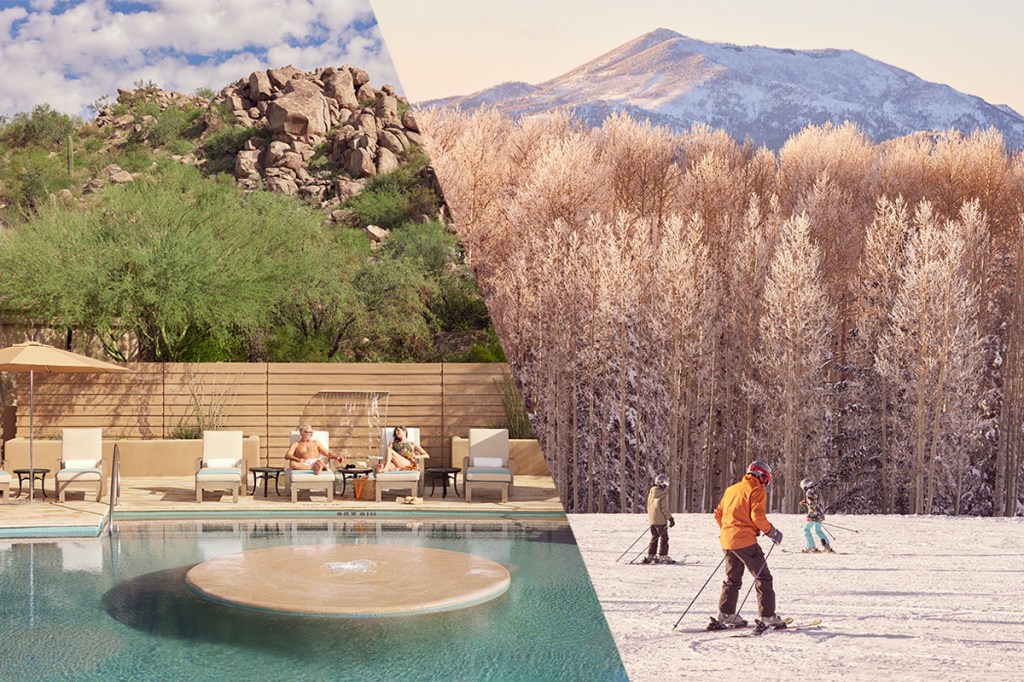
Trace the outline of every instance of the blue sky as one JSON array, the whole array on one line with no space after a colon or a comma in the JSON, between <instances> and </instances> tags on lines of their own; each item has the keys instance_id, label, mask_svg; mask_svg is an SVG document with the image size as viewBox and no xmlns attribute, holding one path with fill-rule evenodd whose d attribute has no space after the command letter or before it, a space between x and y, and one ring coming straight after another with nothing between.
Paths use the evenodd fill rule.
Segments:
<instances>
[{"instance_id":1,"label":"blue sky","mask_svg":"<svg viewBox=\"0 0 1024 682\"><path fill-rule=\"evenodd\" d=\"M0 0L0 63L5 71L0 81L0 115L10 115L45 102L66 113L89 116L88 105L105 95L114 100L118 88L131 88L136 81L152 81L163 88L190 93L201 87L218 90L256 70L289 65L308 70L321 66L348 64L367 70L375 87L388 83L401 88L367 0Z\"/></svg>"}]
</instances>

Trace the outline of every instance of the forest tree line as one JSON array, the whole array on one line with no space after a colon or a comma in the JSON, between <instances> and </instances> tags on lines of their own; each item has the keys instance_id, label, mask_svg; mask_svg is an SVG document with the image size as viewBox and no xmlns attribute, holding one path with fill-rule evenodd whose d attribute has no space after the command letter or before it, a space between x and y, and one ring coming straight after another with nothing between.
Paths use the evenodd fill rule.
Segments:
<instances>
[{"instance_id":1,"label":"forest tree line","mask_svg":"<svg viewBox=\"0 0 1024 682\"><path fill-rule=\"evenodd\" d=\"M751 459L764 459L774 468L771 509L795 513L804 476L823 483L833 510L874 513L1021 514L1020 492L1024 383L1024 157L1009 151L998 131L924 133L876 144L852 124L811 126L792 136L777 154L698 125L684 135L614 114L600 128L583 128L565 113L514 121L487 111L433 111L429 115L430 154L468 254L568 509L577 512L641 511L654 474L669 473L673 509L708 512Z\"/></svg>"}]
</instances>

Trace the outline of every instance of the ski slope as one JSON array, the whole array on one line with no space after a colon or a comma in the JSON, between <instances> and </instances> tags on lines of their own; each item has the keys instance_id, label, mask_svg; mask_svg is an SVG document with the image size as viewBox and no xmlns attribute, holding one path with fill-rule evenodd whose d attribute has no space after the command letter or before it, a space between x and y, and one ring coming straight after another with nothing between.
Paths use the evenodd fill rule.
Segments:
<instances>
[{"instance_id":1,"label":"ski slope","mask_svg":"<svg viewBox=\"0 0 1024 682\"><path fill-rule=\"evenodd\" d=\"M1024 668L1024 519L828 515L826 522L860 531L856 533L833 528L835 554L803 554L802 516L769 514L769 519L784 532L783 542L771 553L768 563L775 581L778 614L800 623L821 617L822 626L797 632L770 632L760 637L730 637L728 633L698 632L716 612L724 571L717 527L711 514L676 514L676 525L670 532L672 558L701 562L693 566L630 565L626 562L644 551L648 534L618 564L615 559L647 529L646 515L572 515L568 516L631 681L692 679L797 680L1019 680ZM752 623L757 614L755 591L740 612ZM714 576L675 631L673 625L714 571ZM741 601L751 584L751 576L745 575ZM768 552L771 542L761 537L762 547Z\"/></svg>"}]
</instances>

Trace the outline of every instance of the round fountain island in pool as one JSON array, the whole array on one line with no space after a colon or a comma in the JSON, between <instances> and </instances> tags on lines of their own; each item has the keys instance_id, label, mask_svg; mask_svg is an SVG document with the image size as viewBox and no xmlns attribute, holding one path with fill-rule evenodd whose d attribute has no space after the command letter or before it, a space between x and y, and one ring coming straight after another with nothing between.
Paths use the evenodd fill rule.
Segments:
<instances>
[{"instance_id":1,"label":"round fountain island in pool","mask_svg":"<svg viewBox=\"0 0 1024 682\"><path fill-rule=\"evenodd\" d=\"M352 617L384 617L456 610L485 602L506 593L510 583L509 571L499 563L466 553L413 546L352 544L287 546L248 551L215 558L196 565L185 575L189 588L206 599L234 606L283 614Z\"/></svg>"}]
</instances>

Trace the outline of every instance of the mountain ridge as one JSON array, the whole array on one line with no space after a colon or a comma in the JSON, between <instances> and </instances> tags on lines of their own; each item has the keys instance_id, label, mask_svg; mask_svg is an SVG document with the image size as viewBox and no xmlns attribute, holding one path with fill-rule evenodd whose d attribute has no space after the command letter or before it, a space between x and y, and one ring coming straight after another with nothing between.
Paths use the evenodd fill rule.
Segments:
<instances>
[{"instance_id":1,"label":"mountain ridge","mask_svg":"<svg viewBox=\"0 0 1024 682\"><path fill-rule=\"evenodd\" d=\"M964 132L996 127L1012 149L1024 149L1024 117L1007 105L993 105L979 97L958 91L947 85L928 82L906 70L846 49L799 50L705 42L660 27L536 86L513 80L467 95L423 102L421 106L474 108L490 105L517 119L555 109L571 109L588 125L599 125L610 112L622 111L683 132L698 122L721 128L740 140L748 137L777 151L791 135L810 124L851 121L877 142L923 131L958 129Z\"/></svg>"}]
</instances>

